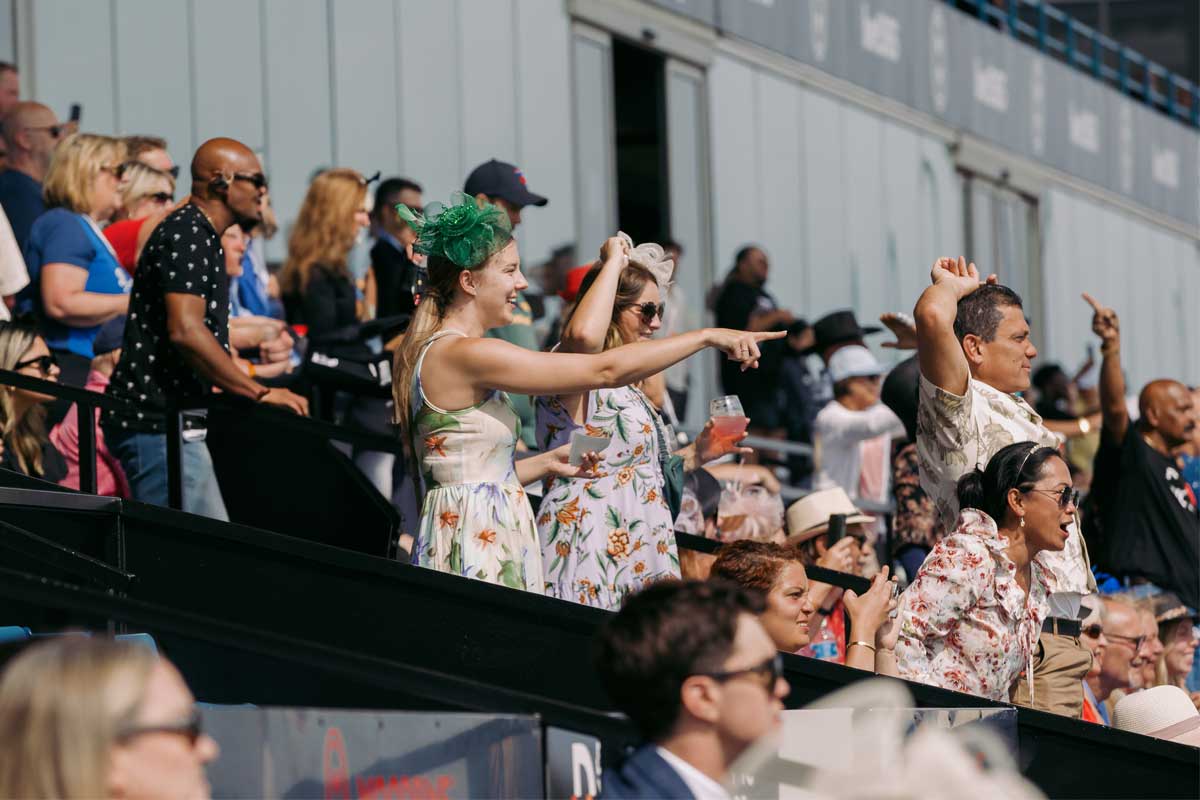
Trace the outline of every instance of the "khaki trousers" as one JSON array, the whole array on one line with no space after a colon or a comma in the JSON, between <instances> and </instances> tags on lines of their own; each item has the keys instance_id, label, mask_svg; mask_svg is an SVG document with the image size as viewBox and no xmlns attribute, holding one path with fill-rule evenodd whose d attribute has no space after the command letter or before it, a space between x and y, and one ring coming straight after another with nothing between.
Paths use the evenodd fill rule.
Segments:
<instances>
[{"instance_id":1,"label":"khaki trousers","mask_svg":"<svg viewBox=\"0 0 1200 800\"><path fill-rule=\"evenodd\" d=\"M1043 632L1033 658L1033 694L1035 702L1030 702L1030 687L1026 676L1022 676L1012 691L1012 703L1077 719L1082 717L1083 695L1082 682L1092 665L1092 653L1075 637Z\"/></svg>"}]
</instances>

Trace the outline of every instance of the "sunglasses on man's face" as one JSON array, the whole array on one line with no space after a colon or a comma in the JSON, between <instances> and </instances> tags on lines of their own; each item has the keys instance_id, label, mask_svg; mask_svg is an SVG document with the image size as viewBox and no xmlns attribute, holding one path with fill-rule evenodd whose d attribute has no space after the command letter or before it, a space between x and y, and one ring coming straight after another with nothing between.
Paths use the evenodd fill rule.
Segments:
<instances>
[{"instance_id":1,"label":"sunglasses on man's face","mask_svg":"<svg viewBox=\"0 0 1200 800\"><path fill-rule=\"evenodd\" d=\"M783 676L783 666L782 657L778 653L758 664L748 668L736 670L696 673L698 675L711 678L720 682L724 682L742 676L750 676L754 678L769 692L773 691L778 681Z\"/></svg>"},{"instance_id":2,"label":"sunglasses on man's face","mask_svg":"<svg viewBox=\"0 0 1200 800\"><path fill-rule=\"evenodd\" d=\"M257 173L233 173L233 180L240 180L248 182L252 184L256 190L262 190L268 188L268 181L266 177L262 172Z\"/></svg>"},{"instance_id":3,"label":"sunglasses on man's face","mask_svg":"<svg viewBox=\"0 0 1200 800\"><path fill-rule=\"evenodd\" d=\"M628 307L637 310L641 317L643 323L648 324L657 316L661 321L665 312L665 303L655 304L650 302L639 304L634 304Z\"/></svg>"},{"instance_id":4,"label":"sunglasses on man's face","mask_svg":"<svg viewBox=\"0 0 1200 800\"><path fill-rule=\"evenodd\" d=\"M35 130L48 131L51 137L57 139L67 130L67 124L53 124L55 125L39 126L30 126L25 129L28 130Z\"/></svg>"},{"instance_id":5,"label":"sunglasses on man's face","mask_svg":"<svg viewBox=\"0 0 1200 800\"><path fill-rule=\"evenodd\" d=\"M18 362L14 367L14 372L32 366L36 366L43 376L50 375L52 367L57 365L56 357L52 354L48 354Z\"/></svg>"}]
</instances>

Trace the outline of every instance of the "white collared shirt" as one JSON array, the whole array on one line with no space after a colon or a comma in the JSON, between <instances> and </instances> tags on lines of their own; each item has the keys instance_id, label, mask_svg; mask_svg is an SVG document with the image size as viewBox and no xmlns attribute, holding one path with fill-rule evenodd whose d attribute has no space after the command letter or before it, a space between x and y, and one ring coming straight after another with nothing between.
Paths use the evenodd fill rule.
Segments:
<instances>
[{"instance_id":1,"label":"white collared shirt","mask_svg":"<svg viewBox=\"0 0 1200 800\"><path fill-rule=\"evenodd\" d=\"M699 770L688 762L661 746L656 746L656 751L677 773L697 800L730 800L730 796L723 786Z\"/></svg>"}]
</instances>

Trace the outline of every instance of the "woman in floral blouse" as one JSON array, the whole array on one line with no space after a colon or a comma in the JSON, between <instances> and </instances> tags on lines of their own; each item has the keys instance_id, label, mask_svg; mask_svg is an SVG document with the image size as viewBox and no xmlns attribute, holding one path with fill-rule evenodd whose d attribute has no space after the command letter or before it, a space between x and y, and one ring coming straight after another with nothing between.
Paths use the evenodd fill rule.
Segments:
<instances>
[{"instance_id":1,"label":"woman in floral blouse","mask_svg":"<svg viewBox=\"0 0 1200 800\"><path fill-rule=\"evenodd\" d=\"M937 544L900 600L900 634L896 650L901 677L1005 702L1022 671L1031 668L1046 611L1047 584L1039 553L1063 550L1075 514L1077 498L1066 463L1057 451L1028 441L1001 448L982 472L978 468L962 477L957 488L961 511L955 530Z\"/></svg>"}]
</instances>

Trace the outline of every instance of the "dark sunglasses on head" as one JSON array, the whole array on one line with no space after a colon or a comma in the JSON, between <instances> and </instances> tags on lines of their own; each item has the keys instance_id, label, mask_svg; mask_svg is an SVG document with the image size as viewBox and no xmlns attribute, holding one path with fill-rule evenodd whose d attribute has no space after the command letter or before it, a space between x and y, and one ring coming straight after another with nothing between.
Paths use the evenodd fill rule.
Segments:
<instances>
[{"instance_id":1,"label":"dark sunglasses on head","mask_svg":"<svg viewBox=\"0 0 1200 800\"><path fill-rule=\"evenodd\" d=\"M233 180L240 180L248 182L252 184L257 191L268 188L268 181L266 177L262 172L257 173L233 173Z\"/></svg>"},{"instance_id":2,"label":"dark sunglasses on head","mask_svg":"<svg viewBox=\"0 0 1200 800\"><path fill-rule=\"evenodd\" d=\"M760 664L748 668L737 670L695 673L695 674L711 678L720 682L724 682L743 675L750 675L758 679L767 691L772 691L783 674L783 664L781 655L777 653Z\"/></svg>"},{"instance_id":3,"label":"dark sunglasses on head","mask_svg":"<svg viewBox=\"0 0 1200 800\"><path fill-rule=\"evenodd\" d=\"M56 357L51 353L19 362L14 365L14 372L30 366L36 366L43 375L49 375L53 366L57 365Z\"/></svg>"},{"instance_id":4,"label":"dark sunglasses on head","mask_svg":"<svg viewBox=\"0 0 1200 800\"><path fill-rule=\"evenodd\" d=\"M203 732L201 713L194 708L187 718L173 724L130 726L118 731L117 740L123 742L139 736L158 733L180 735L186 738L193 748Z\"/></svg>"},{"instance_id":5,"label":"dark sunglasses on head","mask_svg":"<svg viewBox=\"0 0 1200 800\"><path fill-rule=\"evenodd\" d=\"M665 312L665 303L656 304L649 302L639 304L633 304L627 307L638 310L643 322L648 324L653 320L656 315L661 321Z\"/></svg>"},{"instance_id":6,"label":"dark sunglasses on head","mask_svg":"<svg viewBox=\"0 0 1200 800\"><path fill-rule=\"evenodd\" d=\"M1027 491L1045 494L1052 497L1058 497L1057 502L1060 509L1064 509L1071 505L1078 507L1079 498L1080 496L1079 492L1071 487L1064 487L1060 490L1049 490L1032 488Z\"/></svg>"}]
</instances>

